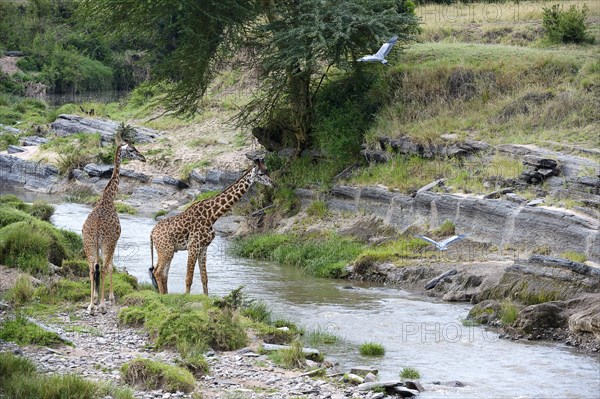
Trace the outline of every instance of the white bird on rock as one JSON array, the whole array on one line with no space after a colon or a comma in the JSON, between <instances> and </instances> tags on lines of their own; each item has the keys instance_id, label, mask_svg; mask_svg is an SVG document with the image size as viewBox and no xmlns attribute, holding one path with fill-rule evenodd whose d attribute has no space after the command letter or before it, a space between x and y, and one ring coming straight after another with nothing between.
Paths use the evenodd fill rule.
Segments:
<instances>
[{"instance_id":1,"label":"white bird on rock","mask_svg":"<svg viewBox=\"0 0 600 399\"><path fill-rule=\"evenodd\" d=\"M372 55L368 55L364 56L357 60L357 62L380 62L383 64L387 64L388 62L385 58L389 53L394 44L397 42L398 37L399 36L395 35L387 42L382 45L380 49L376 53Z\"/></svg>"},{"instance_id":2,"label":"white bird on rock","mask_svg":"<svg viewBox=\"0 0 600 399\"><path fill-rule=\"evenodd\" d=\"M432 244L434 244L439 251L443 251L447 250L449 245L453 243L457 242L463 239L469 235L467 234L463 234L459 235L455 235L442 241L438 242L425 236L421 235L416 235L416 237L420 238Z\"/></svg>"}]
</instances>

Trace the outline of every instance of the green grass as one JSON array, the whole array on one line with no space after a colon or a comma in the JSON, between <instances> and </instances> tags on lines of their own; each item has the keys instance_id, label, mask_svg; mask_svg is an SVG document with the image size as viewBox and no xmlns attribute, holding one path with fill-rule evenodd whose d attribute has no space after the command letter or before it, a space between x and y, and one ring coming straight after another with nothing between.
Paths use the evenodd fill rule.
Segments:
<instances>
[{"instance_id":1,"label":"green grass","mask_svg":"<svg viewBox=\"0 0 600 399\"><path fill-rule=\"evenodd\" d=\"M385 350L384 346L378 343L368 342L361 344L359 348L359 351L362 356L382 356L385 354Z\"/></svg>"},{"instance_id":2,"label":"green grass","mask_svg":"<svg viewBox=\"0 0 600 399\"><path fill-rule=\"evenodd\" d=\"M583 263L587 261L587 256L584 254L573 251L566 251L560 254L561 257L575 262Z\"/></svg>"},{"instance_id":3,"label":"green grass","mask_svg":"<svg viewBox=\"0 0 600 399\"><path fill-rule=\"evenodd\" d=\"M410 367L403 367L402 371L400 373L400 377L404 379L408 379L413 380L422 378L421 377L420 373L416 368Z\"/></svg>"},{"instance_id":4,"label":"green grass","mask_svg":"<svg viewBox=\"0 0 600 399\"><path fill-rule=\"evenodd\" d=\"M288 349L283 349L275 351L269 353L268 356L274 363L285 368L292 369L299 368L303 368L306 364L306 358L303 352L303 347L300 341L293 341Z\"/></svg>"},{"instance_id":5,"label":"green grass","mask_svg":"<svg viewBox=\"0 0 600 399\"><path fill-rule=\"evenodd\" d=\"M51 151L59 155L55 163L61 174L68 175L76 168L82 168L89 163L105 163L112 164L114 156L114 147L101 147L100 134L89 134L79 133L66 137L58 137L41 146L42 150Z\"/></svg>"},{"instance_id":6,"label":"green grass","mask_svg":"<svg viewBox=\"0 0 600 399\"><path fill-rule=\"evenodd\" d=\"M117 387L111 384L86 380L79 376L67 374L66 375L40 374L31 360L6 353L0 353L0 397L8 399L34 398L39 399L64 399L68 398L87 399L95 399L110 396L116 399L133 399L133 394L130 389Z\"/></svg>"},{"instance_id":7,"label":"green grass","mask_svg":"<svg viewBox=\"0 0 600 399\"><path fill-rule=\"evenodd\" d=\"M170 392L174 392L181 391L187 393L193 391L195 384L194 376L188 371L183 368L147 359L138 358L124 364L121 368L121 374L124 381L129 384L147 390L161 389Z\"/></svg>"},{"instance_id":8,"label":"green grass","mask_svg":"<svg viewBox=\"0 0 600 399\"><path fill-rule=\"evenodd\" d=\"M340 341L340 337L334 333L327 330L319 326L315 329L312 329L305 333L303 339L309 347L315 347L321 345L329 345L334 344Z\"/></svg>"},{"instance_id":9,"label":"green grass","mask_svg":"<svg viewBox=\"0 0 600 399\"><path fill-rule=\"evenodd\" d=\"M518 309L512 301L508 300L501 303L500 318L503 325L509 325L513 324L516 320L519 312Z\"/></svg>"},{"instance_id":10,"label":"green grass","mask_svg":"<svg viewBox=\"0 0 600 399\"><path fill-rule=\"evenodd\" d=\"M29 220L25 215L28 215L44 221L49 221L54 212L55 207L43 201L36 201L31 204L27 204L13 195L0 196L0 228L16 221Z\"/></svg>"},{"instance_id":11,"label":"green grass","mask_svg":"<svg viewBox=\"0 0 600 399\"><path fill-rule=\"evenodd\" d=\"M130 294L123 300L127 306L119 312L119 319L122 323L143 326L150 334L157 348L172 347L180 350L192 348L198 351L206 350L210 348L217 350L233 350L243 347L247 342L247 336L242 324L241 317L237 311L227 308L221 309L214 306L212 300L203 295L183 295L179 294L161 295L152 291L141 291Z\"/></svg>"},{"instance_id":12,"label":"green grass","mask_svg":"<svg viewBox=\"0 0 600 399\"><path fill-rule=\"evenodd\" d=\"M39 287L35 291L34 296L40 303L47 304L75 303L89 300L90 292L90 282L88 277L75 280L67 279L61 279ZM113 287L114 293L117 298L122 298L138 289L137 280L132 276L125 273L113 272ZM105 286L105 296L108 295L108 279Z\"/></svg>"},{"instance_id":13,"label":"green grass","mask_svg":"<svg viewBox=\"0 0 600 399\"><path fill-rule=\"evenodd\" d=\"M156 220L158 220L159 217L162 216L166 215L168 212L167 210L161 209L155 213L154 218Z\"/></svg>"},{"instance_id":14,"label":"green grass","mask_svg":"<svg viewBox=\"0 0 600 399\"><path fill-rule=\"evenodd\" d=\"M55 346L63 345L63 342L59 336L54 333L46 331L34 324L29 322L23 316L18 316L13 320L5 320L0 326L0 339L13 342L22 345Z\"/></svg>"},{"instance_id":15,"label":"green grass","mask_svg":"<svg viewBox=\"0 0 600 399\"><path fill-rule=\"evenodd\" d=\"M122 202L115 202L114 204L116 209L118 213L123 213L131 215L136 215L138 211L137 210L136 208L132 206Z\"/></svg>"},{"instance_id":16,"label":"green grass","mask_svg":"<svg viewBox=\"0 0 600 399\"><path fill-rule=\"evenodd\" d=\"M183 180L188 180L191 173L194 169L203 169L209 166L210 166L211 162L207 160L202 160L200 161L199 161L187 164L183 167L180 173L180 179Z\"/></svg>"},{"instance_id":17,"label":"green grass","mask_svg":"<svg viewBox=\"0 0 600 399\"><path fill-rule=\"evenodd\" d=\"M251 258L275 261L285 265L297 266L310 274L319 277L325 277L336 278L344 275L346 265L354 259L361 251L362 245L349 239L335 235L323 236L324 237L310 236L282 235L269 233L251 236L238 240L233 250L236 255Z\"/></svg>"},{"instance_id":18,"label":"green grass","mask_svg":"<svg viewBox=\"0 0 600 399\"><path fill-rule=\"evenodd\" d=\"M306 212L309 216L313 216L318 218L322 218L328 214L329 213L327 205L325 201L319 200L315 200L307 207Z\"/></svg>"},{"instance_id":19,"label":"green grass","mask_svg":"<svg viewBox=\"0 0 600 399\"><path fill-rule=\"evenodd\" d=\"M493 190L484 188L484 182L499 179L515 179L522 173L523 169L521 162L516 162L513 158L497 155L490 157L476 157L466 161L455 159L428 159L417 156L396 155L390 162L383 164L373 164L356 172L350 179L350 183L360 185L371 185L382 184L392 189L397 189L405 193L412 193L428 183L441 178L446 179L444 185L452 187L454 191L485 193Z\"/></svg>"},{"instance_id":20,"label":"green grass","mask_svg":"<svg viewBox=\"0 0 600 399\"><path fill-rule=\"evenodd\" d=\"M6 299L12 304L16 306L21 306L26 304L30 302L33 297L35 291L33 285L32 285L30 276L26 275L21 275L16 281L14 286L6 293Z\"/></svg>"}]
</instances>

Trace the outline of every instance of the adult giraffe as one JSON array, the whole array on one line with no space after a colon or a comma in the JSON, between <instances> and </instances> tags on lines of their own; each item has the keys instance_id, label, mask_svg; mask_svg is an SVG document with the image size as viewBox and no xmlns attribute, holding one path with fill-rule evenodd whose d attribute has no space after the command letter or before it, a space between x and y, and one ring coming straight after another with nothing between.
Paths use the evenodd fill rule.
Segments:
<instances>
[{"instance_id":1,"label":"adult giraffe","mask_svg":"<svg viewBox=\"0 0 600 399\"><path fill-rule=\"evenodd\" d=\"M193 279L194 268L197 260L200 271L204 294L208 296L208 279L206 269L206 253L209 245L215 237L214 223L234 205L248 190L256 182L268 186L273 186L263 159L259 158L254 160L255 164L253 168L249 169L243 176L216 196L193 204L180 214L160 221L152 230L150 239L152 264L149 270L153 284L161 294L168 293L167 282L170 265L175 252L182 250L188 250L186 281L186 293L190 292ZM154 265L153 258L154 246L158 257L156 267Z\"/></svg>"},{"instance_id":2,"label":"adult giraffe","mask_svg":"<svg viewBox=\"0 0 600 399\"><path fill-rule=\"evenodd\" d=\"M98 291L100 291L100 299L99 309L101 313L106 313L104 294L105 288L105 273L109 274L110 287L109 300L114 304L114 297L112 281L112 275L113 267L112 262L114 253L121 231L119 218L114 203L118 191L120 167L121 160L124 158L138 160L145 162L145 157L130 143L121 138L121 129L125 127L119 127L115 135L116 148L114 158L114 166L111 178L104 189L100 198L84 223L82 231L84 251L88 262L91 282L91 296L87 312L91 315L95 313L94 300L94 294L98 295ZM100 268L100 250L104 258L102 268ZM100 279L102 282L102 289L100 290Z\"/></svg>"}]
</instances>

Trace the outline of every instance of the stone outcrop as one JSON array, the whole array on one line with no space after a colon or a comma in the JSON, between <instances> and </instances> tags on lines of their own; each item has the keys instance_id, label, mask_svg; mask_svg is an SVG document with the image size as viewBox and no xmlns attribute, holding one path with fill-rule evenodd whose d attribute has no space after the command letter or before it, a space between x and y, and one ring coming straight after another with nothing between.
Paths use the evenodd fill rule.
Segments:
<instances>
[{"instance_id":1,"label":"stone outcrop","mask_svg":"<svg viewBox=\"0 0 600 399\"><path fill-rule=\"evenodd\" d=\"M455 137L451 136L442 136L442 142L438 143L420 143L408 137L403 136L398 138L394 138L384 137L379 140L379 149L370 149L365 147L361 152L368 161L382 163L390 160L392 154L418 155L427 158L432 158L437 156L446 157L464 157L489 148L489 145L483 142L471 140L457 141Z\"/></svg>"},{"instance_id":2,"label":"stone outcrop","mask_svg":"<svg viewBox=\"0 0 600 399\"><path fill-rule=\"evenodd\" d=\"M83 117L78 115L62 114L51 125L51 129L59 136L68 136L77 133L99 133L101 137L101 141L103 145L111 145L114 141L114 135L119 123L111 120ZM134 127L135 134L134 141L144 143L151 142L160 136L159 132L152 129L141 127Z\"/></svg>"},{"instance_id":3,"label":"stone outcrop","mask_svg":"<svg viewBox=\"0 0 600 399\"><path fill-rule=\"evenodd\" d=\"M481 243L490 243L498 247L512 246L515 252L526 254L536 248L549 247L556 255L568 250L584 254L591 260L600 262L600 236L598 219L571 211L540 206L529 207L507 200L488 200L473 196L428 192L424 192L411 196L377 187L358 187L338 185L333 187L326 201L330 210L337 212L362 213L378 217L386 224L402 232L413 226L427 226L431 229L437 228L446 220L451 220L455 225L458 233L469 233L469 241ZM315 196L307 190L297 190L296 193L306 205Z\"/></svg>"},{"instance_id":4,"label":"stone outcrop","mask_svg":"<svg viewBox=\"0 0 600 399\"><path fill-rule=\"evenodd\" d=\"M23 188L33 191L46 192L50 193L55 191L55 188L62 180L56 167L38 162L23 160L17 157L8 155L0 154L0 182L15 187Z\"/></svg>"},{"instance_id":5,"label":"stone outcrop","mask_svg":"<svg viewBox=\"0 0 600 399\"><path fill-rule=\"evenodd\" d=\"M33 136L29 136L21 137L20 140L22 146L35 146L47 143L50 141L46 138L34 135Z\"/></svg>"}]
</instances>

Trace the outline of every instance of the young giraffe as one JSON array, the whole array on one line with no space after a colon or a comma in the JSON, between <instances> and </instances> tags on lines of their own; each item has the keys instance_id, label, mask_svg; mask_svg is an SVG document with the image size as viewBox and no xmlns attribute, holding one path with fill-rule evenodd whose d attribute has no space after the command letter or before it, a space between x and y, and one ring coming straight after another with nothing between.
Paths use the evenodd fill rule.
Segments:
<instances>
[{"instance_id":1,"label":"young giraffe","mask_svg":"<svg viewBox=\"0 0 600 399\"><path fill-rule=\"evenodd\" d=\"M122 140L120 130L118 130L115 136L116 149L114 159L114 167L112 175L96 205L84 223L82 231L84 250L89 266L91 285L91 296L88 311L90 315L94 315L94 296L98 297L98 292L100 290L100 303L99 309L102 313L106 313L104 296L105 286L105 275L108 271L110 286L109 301L114 304L114 297L112 281L112 262L115 248L121 232L120 223L114 203L118 190L120 162L123 158L139 160L145 162L144 156L131 144ZM105 258L101 270L99 264L100 260L100 250ZM102 281L102 290L100 287L100 277Z\"/></svg>"},{"instance_id":2,"label":"young giraffe","mask_svg":"<svg viewBox=\"0 0 600 399\"><path fill-rule=\"evenodd\" d=\"M208 296L208 279L206 269L206 253L209 245L215 237L213 226L217 219L229 210L248 190L255 181L268 186L274 186L268 174L263 159L257 159L253 168L249 170L238 180L217 196L194 204L180 214L160 221L152 230L150 239L152 264L149 270L153 284L162 295L168 292L167 281L170 264L175 252L182 250L188 250L186 281L186 293L190 292L193 279L194 268L197 260L200 271L204 294ZM153 260L153 251L155 245L158 259L155 268Z\"/></svg>"}]
</instances>

